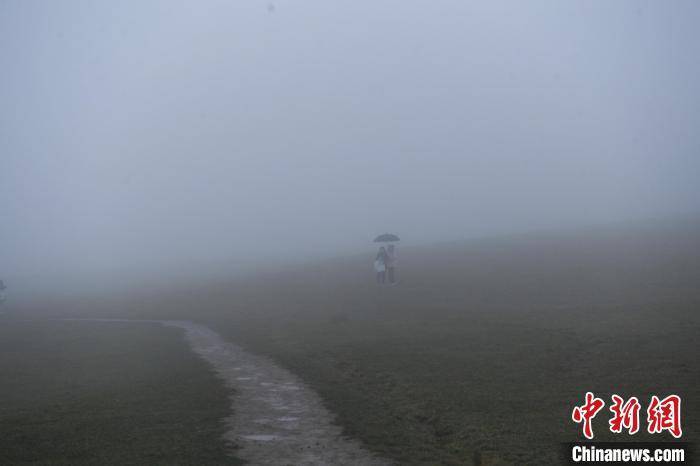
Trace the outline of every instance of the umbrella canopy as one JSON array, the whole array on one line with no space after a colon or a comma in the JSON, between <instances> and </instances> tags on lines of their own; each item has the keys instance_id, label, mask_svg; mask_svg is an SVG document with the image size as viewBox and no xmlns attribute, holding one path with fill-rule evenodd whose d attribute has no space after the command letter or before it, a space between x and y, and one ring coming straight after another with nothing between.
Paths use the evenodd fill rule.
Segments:
<instances>
[{"instance_id":1,"label":"umbrella canopy","mask_svg":"<svg viewBox=\"0 0 700 466\"><path fill-rule=\"evenodd\" d=\"M400 238L396 235L387 233L377 236L374 240L374 242L396 242L400 241Z\"/></svg>"}]
</instances>

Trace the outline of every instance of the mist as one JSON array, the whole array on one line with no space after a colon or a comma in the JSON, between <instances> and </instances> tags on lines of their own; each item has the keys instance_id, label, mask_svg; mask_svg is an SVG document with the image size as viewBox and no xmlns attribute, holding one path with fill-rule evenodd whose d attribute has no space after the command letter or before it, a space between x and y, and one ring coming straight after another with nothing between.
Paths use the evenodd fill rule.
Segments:
<instances>
[{"instance_id":1,"label":"mist","mask_svg":"<svg viewBox=\"0 0 700 466\"><path fill-rule=\"evenodd\" d=\"M372 249L372 237L388 231L413 244L676 215L699 211L700 65L692 45L700 42L698 2L477 2L211 1L203 2L167 1L91 2L4 1L0 5L0 216L0 276L87 276L98 272L145 270L166 275L235 265L247 270L269 264L328 257Z\"/></svg>"}]
</instances>

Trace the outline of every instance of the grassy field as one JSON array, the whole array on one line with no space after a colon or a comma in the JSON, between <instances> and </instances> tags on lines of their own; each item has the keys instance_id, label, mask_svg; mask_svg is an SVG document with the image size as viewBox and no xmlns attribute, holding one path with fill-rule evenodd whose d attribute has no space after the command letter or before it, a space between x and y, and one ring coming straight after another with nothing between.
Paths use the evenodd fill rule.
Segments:
<instances>
[{"instance_id":1,"label":"grassy field","mask_svg":"<svg viewBox=\"0 0 700 466\"><path fill-rule=\"evenodd\" d=\"M685 224L640 226L552 235L534 235L419 248L402 248L400 255L401 286L381 289L373 284L370 253L234 282L198 284L165 294L130 296L117 302L86 301L70 308L73 315L120 314L132 317L177 317L202 321L254 351L267 354L301 376L322 395L347 433L362 439L370 448L403 464L471 464L475 453L494 456L509 464L558 464L559 443L581 439L580 428L570 420L571 410L589 390L608 401L611 393L638 397L645 408L650 396L677 393L683 397L684 441L700 441L700 287L700 228L693 222ZM607 429L608 409L595 420L596 440L613 440ZM650 436L640 432L633 440L672 440L669 434Z\"/></svg>"},{"instance_id":2,"label":"grassy field","mask_svg":"<svg viewBox=\"0 0 700 466\"><path fill-rule=\"evenodd\" d=\"M45 465L162 465L241 464L226 456L227 448L221 437L224 429L221 420L229 411L228 393L203 362L193 355L177 330L149 324L137 324L39 321L25 322L3 318L0 325L0 465L40 464Z\"/></svg>"},{"instance_id":3,"label":"grassy field","mask_svg":"<svg viewBox=\"0 0 700 466\"><path fill-rule=\"evenodd\" d=\"M522 237L405 251L401 261L403 282L398 288L375 288L362 266L365 261L330 263L302 274L274 277L259 292L238 291L246 305L232 305L230 315L222 317L212 308L212 321L234 338L272 356L303 376L323 395L349 433L359 437L376 450L405 464L469 464L476 451L489 451L514 464L555 464L559 443L581 439L580 428L570 420L571 409L589 389L608 401L611 393L638 397L645 406L652 394L679 393L683 398L685 440L696 441L700 438L700 292L700 230L609 231L557 236ZM607 410L596 419L597 439L614 440L607 430ZM641 433L634 440L673 440L669 434L652 437Z\"/></svg>"}]
</instances>

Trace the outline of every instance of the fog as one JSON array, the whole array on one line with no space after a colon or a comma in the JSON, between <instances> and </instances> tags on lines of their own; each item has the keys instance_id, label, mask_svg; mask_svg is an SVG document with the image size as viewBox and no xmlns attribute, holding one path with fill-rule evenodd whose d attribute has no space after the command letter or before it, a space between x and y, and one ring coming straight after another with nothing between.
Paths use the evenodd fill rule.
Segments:
<instances>
[{"instance_id":1,"label":"fog","mask_svg":"<svg viewBox=\"0 0 700 466\"><path fill-rule=\"evenodd\" d=\"M107 270L192 271L235 264L251 268L258 264L313 259L371 250L374 235L392 231L411 244L658 217L700 211L699 173L700 117L699 2L629 2L301 1L41 1L7 0L0 2L0 277L89 274Z\"/></svg>"}]
</instances>

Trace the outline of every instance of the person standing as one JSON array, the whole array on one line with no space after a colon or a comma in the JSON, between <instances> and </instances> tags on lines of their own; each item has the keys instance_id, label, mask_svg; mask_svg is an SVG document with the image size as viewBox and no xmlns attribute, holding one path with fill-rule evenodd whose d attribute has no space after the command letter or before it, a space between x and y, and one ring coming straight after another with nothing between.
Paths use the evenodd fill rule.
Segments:
<instances>
[{"instance_id":1,"label":"person standing","mask_svg":"<svg viewBox=\"0 0 700 466\"><path fill-rule=\"evenodd\" d=\"M387 252L384 246L381 246L376 256L374 263L374 267L376 272L376 276L377 284L382 285L386 282L386 272Z\"/></svg>"},{"instance_id":2,"label":"person standing","mask_svg":"<svg viewBox=\"0 0 700 466\"><path fill-rule=\"evenodd\" d=\"M385 262L386 268L387 277L389 284L395 284L396 282L395 272L396 262L396 250L394 245L390 244L387 249L387 257Z\"/></svg>"}]
</instances>

